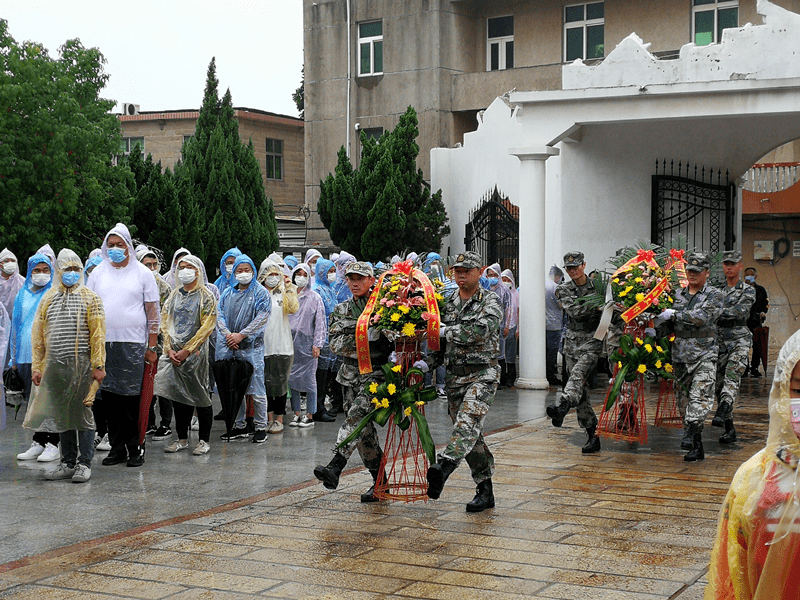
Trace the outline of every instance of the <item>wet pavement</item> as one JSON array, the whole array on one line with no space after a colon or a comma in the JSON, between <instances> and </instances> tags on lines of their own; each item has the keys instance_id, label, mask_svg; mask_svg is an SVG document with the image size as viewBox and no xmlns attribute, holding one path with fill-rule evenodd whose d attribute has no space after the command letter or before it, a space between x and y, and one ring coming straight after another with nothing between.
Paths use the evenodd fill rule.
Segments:
<instances>
[{"instance_id":1,"label":"wet pavement","mask_svg":"<svg viewBox=\"0 0 800 600\"><path fill-rule=\"evenodd\" d=\"M486 421L487 440L496 458L495 509L473 515L463 511L475 490L465 464L453 474L438 502L360 504L357 497L372 483L355 456L335 493L327 491L310 476L314 465L328 460L338 424L318 424L308 430L289 429L261 445L219 442L220 422L215 422L210 455L163 454L164 442L149 442L146 465L138 469L100 466L98 454L89 484L42 480L41 469L55 466L14 461L14 455L28 447L30 438L9 413L9 427L0 433L0 483L4 492L0 516L0 597L19 598L289 598L551 598L618 599L701 598L720 504L737 467L764 444L768 425L767 402L769 379L745 379L736 416L739 441L727 447L715 441L722 431L707 424L704 434L706 461L686 464L679 449L679 430L650 427L646 445L605 440L599 455L581 455L585 436L572 411L559 430L543 417L545 405L557 392L500 391ZM435 441L444 442L449 431L445 402L435 401L428 412ZM605 387L593 391L592 403L598 410Z\"/></svg>"}]
</instances>

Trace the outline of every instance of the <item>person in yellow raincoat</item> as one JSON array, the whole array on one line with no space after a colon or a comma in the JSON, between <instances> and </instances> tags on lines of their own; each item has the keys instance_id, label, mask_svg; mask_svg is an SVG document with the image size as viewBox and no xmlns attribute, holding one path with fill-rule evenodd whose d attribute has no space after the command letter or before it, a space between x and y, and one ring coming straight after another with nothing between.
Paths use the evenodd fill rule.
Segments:
<instances>
[{"instance_id":1,"label":"person in yellow raincoat","mask_svg":"<svg viewBox=\"0 0 800 600\"><path fill-rule=\"evenodd\" d=\"M74 482L87 482L91 476L91 463L94 453L94 434L95 426L91 406L83 403L88 398L94 399L93 381L100 384L105 376L105 315L101 298L82 283L83 264L77 254L68 249L62 249L56 260L56 274L51 289L44 294L36 313L32 329L32 382L36 387L23 426L33 430L60 434L61 462L56 469L45 474L46 479L70 479Z\"/></svg>"},{"instance_id":2,"label":"person in yellow raincoat","mask_svg":"<svg viewBox=\"0 0 800 600\"><path fill-rule=\"evenodd\" d=\"M705 600L784 600L800 598L800 475L797 468L800 457L800 331L789 338L779 353L769 400L770 424L766 447L742 465L734 477L721 511L716 540L712 553L708 585L705 592Z\"/></svg>"}]
</instances>

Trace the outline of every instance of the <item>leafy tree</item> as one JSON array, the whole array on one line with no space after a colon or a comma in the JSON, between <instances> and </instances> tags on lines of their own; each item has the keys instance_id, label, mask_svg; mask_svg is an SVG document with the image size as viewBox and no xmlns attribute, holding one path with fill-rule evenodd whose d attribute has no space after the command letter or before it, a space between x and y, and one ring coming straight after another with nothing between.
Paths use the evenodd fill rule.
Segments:
<instances>
[{"instance_id":1,"label":"leafy tree","mask_svg":"<svg viewBox=\"0 0 800 600\"><path fill-rule=\"evenodd\" d=\"M417 117L413 107L409 107L393 131L384 133L378 142L361 133L362 155L360 167L354 170L343 147L339 150L337 165L334 172L321 182L318 213L333 242L345 250L368 260L381 260L407 249L412 249L418 252L440 249L442 238L449 233L448 221L440 190L433 195L423 179L423 173L415 164L420 149L415 140L419 134Z\"/></svg>"},{"instance_id":2,"label":"leafy tree","mask_svg":"<svg viewBox=\"0 0 800 600\"><path fill-rule=\"evenodd\" d=\"M111 158L119 152L121 138L119 120L109 112L115 103L99 96L109 76L104 71L105 58L97 48L85 48L78 39L66 41L59 49L59 58L53 59L42 45L33 42L17 43L9 32L7 21L0 19L0 138L0 233L4 244L13 249L22 261L44 243L50 243L54 248L69 247L82 256L99 245L106 232L117 222L131 222L133 176L128 168L114 168Z\"/></svg>"},{"instance_id":3,"label":"leafy tree","mask_svg":"<svg viewBox=\"0 0 800 600\"><path fill-rule=\"evenodd\" d=\"M304 66L301 70L301 82L299 87L295 91L292 95L292 98L296 105L299 113L300 118L304 118Z\"/></svg>"}]
</instances>

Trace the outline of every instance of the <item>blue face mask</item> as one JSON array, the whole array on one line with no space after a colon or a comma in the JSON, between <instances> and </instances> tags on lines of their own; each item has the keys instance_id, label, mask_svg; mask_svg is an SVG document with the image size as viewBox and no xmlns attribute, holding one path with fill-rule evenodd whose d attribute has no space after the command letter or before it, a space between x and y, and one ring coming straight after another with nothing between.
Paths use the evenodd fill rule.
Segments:
<instances>
[{"instance_id":1,"label":"blue face mask","mask_svg":"<svg viewBox=\"0 0 800 600\"><path fill-rule=\"evenodd\" d=\"M124 261L126 257L125 256L125 251L119 248L108 248L107 252L110 259L113 263L120 263Z\"/></svg>"},{"instance_id":2,"label":"blue face mask","mask_svg":"<svg viewBox=\"0 0 800 600\"><path fill-rule=\"evenodd\" d=\"M751 284L755 282L755 277L753 276L745 276L745 278L744 278L746 282Z\"/></svg>"},{"instance_id":3,"label":"blue face mask","mask_svg":"<svg viewBox=\"0 0 800 600\"><path fill-rule=\"evenodd\" d=\"M62 273L61 278L63 283L66 287L70 287L76 284L80 280L81 274L79 271L67 271Z\"/></svg>"},{"instance_id":4,"label":"blue face mask","mask_svg":"<svg viewBox=\"0 0 800 600\"><path fill-rule=\"evenodd\" d=\"M487 278L488 281L490 286L494 286L498 284L499 278L497 277L491 277Z\"/></svg>"}]
</instances>

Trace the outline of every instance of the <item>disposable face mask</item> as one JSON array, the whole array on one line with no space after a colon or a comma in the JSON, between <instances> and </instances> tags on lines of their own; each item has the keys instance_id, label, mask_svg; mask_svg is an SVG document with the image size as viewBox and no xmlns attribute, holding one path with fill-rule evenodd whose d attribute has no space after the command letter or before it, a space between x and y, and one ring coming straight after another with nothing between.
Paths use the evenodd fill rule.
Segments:
<instances>
[{"instance_id":1,"label":"disposable face mask","mask_svg":"<svg viewBox=\"0 0 800 600\"><path fill-rule=\"evenodd\" d=\"M225 265L225 270L228 276L229 275L232 273L233 268L233 264L229 264L231 265Z\"/></svg>"},{"instance_id":2,"label":"disposable face mask","mask_svg":"<svg viewBox=\"0 0 800 600\"><path fill-rule=\"evenodd\" d=\"M63 272L61 276L62 282L65 286L70 287L76 284L80 279L81 273L77 271L67 271Z\"/></svg>"},{"instance_id":3,"label":"disposable face mask","mask_svg":"<svg viewBox=\"0 0 800 600\"><path fill-rule=\"evenodd\" d=\"M119 248L108 248L107 252L110 259L113 263L120 263L124 261L126 257L125 256L125 251Z\"/></svg>"},{"instance_id":4,"label":"disposable face mask","mask_svg":"<svg viewBox=\"0 0 800 600\"><path fill-rule=\"evenodd\" d=\"M755 282L755 277L753 276L745 276L745 278L744 278L746 282L751 284Z\"/></svg>"},{"instance_id":5,"label":"disposable face mask","mask_svg":"<svg viewBox=\"0 0 800 600\"><path fill-rule=\"evenodd\" d=\"M248 284L252 281L253 275L251 272L242 272L235 275L236 280L240 283L244 285Z\"/></svg>"},{"instance_id":6,"label":"disposable face mask","mask_svg":"<svg viewBox=\"0 0 800 600\"><path fill-rule=\"evenodd\" d=\"M12 261L5 263L2 266L3 271L7 274L13 274L16 270L16 262Z\"/></svg>"},{"instance_id":7,"label":"disposable face mask","mask_svg":"<svg viewBox=\"0 0 800 600\"><path fill-rule=\"evenodd\" d=\"M790 423L795 434L800 439L800 398L790 398Z\"/></svg>"},{"instance_id":8,"label":"disposable face mask","mask_svg":"<svg viewBox=\"0 0 800 600\"><path fill-rule=\"evenodd\" d=\"M37 286L45 286L50 280L50 275L43 273L34 273L31 277L32 283Z\"/></svg>"},{"instance_id":9,"label":"disposable face mask","mask_svg":"<svg viewBox=\"0 0 800 600\"><path fill-rule=\"evenodd\" d=\"M498 278L496 277L489 277L488 279L487 277L490 286L493 286L497 284L498 282Z\"/></svg>"},{"instance_id":10,"label":"disposable face mask","mask_svg":"<svg viewBox=\"0 0 800 600\"><path fill-rule=\"evenodd\" d=\"M265 282L267 286L267 287L272 288L276 287L279 283L280 279L278 275L270 275L265 278Z\"/></svg>"},{"instance_id":11,"label":"disposable face mask","mask_svg":"<svg viewBox=\"0 0 800 600\"><path fill-rule=\"evenodd\" d=\"M503 281L503 284L509 289L511 289L513 285L511 281Z\"/></svg>"},{"instance_id":12,"label":"disposable face mask","mask_svg":"<svg viewBox=\"0 0 800 600\"><path fill-rule=\"evenodd\" d=\"M327 281L330 283L335 283L337 279L336 273L335 272L333 273L328 273L327 276Z\"/></svg>"},{"instance_id":13,"label":"disposable face mask","mask_svg":"<svg viewBox=\"0 0 800 600\"><path fill-rule=\"evenodd\" d=\"M308 277L299 276L295 278L295 284L296 284L298 288L302 288L306 286L308 282Z\"/></svg>"},{"instance_id":14,"label":"disposable face mask","mask_svg":"<svg viewBox=\"0 0 800 600\"><path fill-rule=\"evenodd\" d=\"M189 268L185 268L178 271L178 277L181 282L185 285L190 283L194 281L197 277L197 272L193 269Z\"/></svg>"}]
</instances>

